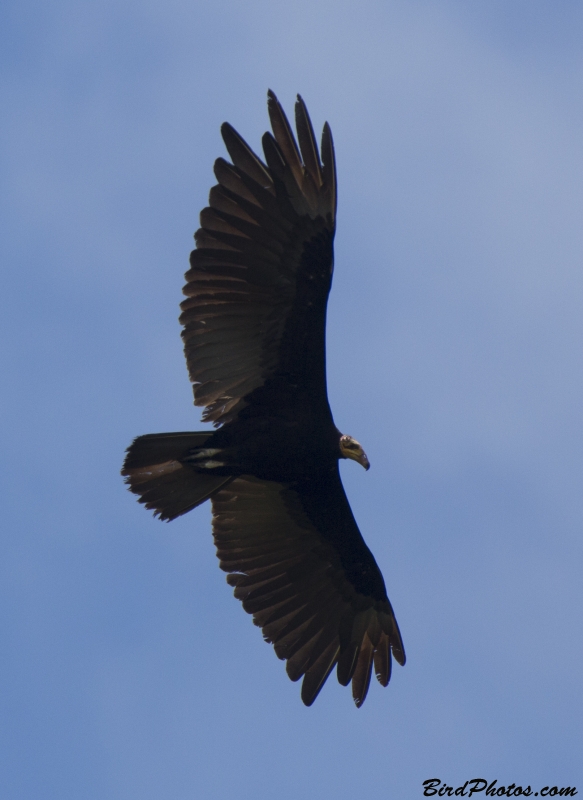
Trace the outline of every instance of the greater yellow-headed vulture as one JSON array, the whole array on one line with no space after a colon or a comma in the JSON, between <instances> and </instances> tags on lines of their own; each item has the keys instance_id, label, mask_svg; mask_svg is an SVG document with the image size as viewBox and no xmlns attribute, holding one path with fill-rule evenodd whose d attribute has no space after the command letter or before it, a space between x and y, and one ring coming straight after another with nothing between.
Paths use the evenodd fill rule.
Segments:
<instances>
[{"instance_id":1,"label":"greater yellow-headed vulture","mask_svg":"<svg viewBox=\"0 0 583 800\"><path fill-rule=\"evenodd\" d=\"M336 429L327 398L325 355L326 307L332 279L336 204L336 170L331 130L324 125L320 152L305 105L299 96L296 105L297 142L276 96L269 91L268 106L273 133L263 135L264 163L229 124L222 125L222 135L232 163L220 158L215 162L216 185L211 189L209 204L201 213L181 308L185 354L197 406L204 406L203 420L213 421L216 431L152 434L138 437L128 449L122 472L132 492L161 519L172 520L210 498L213 512L213 532L220 564L235 592L280 659L287 660L287 673L294 682L303 676L301 698L306 705L312 704L335 665L340 684L350 684L357 707L365 701L373 666L380 684L387 686L391 672L391 654L404 665L404 647L381 573L356 524L340 479L338 459L351 458L368 470L368 460L359 442Z\"/></svg>"}]
</instances>

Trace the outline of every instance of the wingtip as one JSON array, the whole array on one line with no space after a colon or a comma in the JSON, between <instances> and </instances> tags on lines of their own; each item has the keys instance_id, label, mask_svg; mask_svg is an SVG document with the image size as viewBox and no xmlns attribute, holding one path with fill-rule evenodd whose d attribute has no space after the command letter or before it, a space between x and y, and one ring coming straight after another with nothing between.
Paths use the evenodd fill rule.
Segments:
<instances>
[{"instance_id":1,"label":"wingtip","mask_svg":"<svg viewBox=\"0 0 583 800\"><path fill-rule=\"evenodd\" d=\"M322 131L322 140L320 144L320 150L322 154L322 159L325 165L331 167L334 173L334 179L336 176L336 159L334 151L334 139L332 135L332 129L327 121L325 122Z\"/></svg>"},{"instance_id":2,"label":"wingtip","mask_svg":"<svg viewBox=\"0 0 583 800\"><path fill-rule=\"evenodd\" d=\"M400 630L394 614L393 615L393 632L391 644L391 651L394 658L400 666L404 666L406 662L406 655Z\"/></svg>"},{"instance_id":3,"label":"wingtip","mask_svg":"<svg viewBox=\"0 0 583 800\"><path fill-rule=\"evenodd\" d=\"M226 144L226 138L234 133L236 133L233 127L229 122L226 121L221 124L220 128L220 132L223 139Z\"/></svg>"},{"instance_id":4,"label":"wingtip","mask_svg":"<svg viewBox=\"0 0 583 800\"><path fill-rule=\"evenodd\" d=\"M308 696L307 694L305 697L303 691L301 694L301 700L303 704L307 707L311 707L314 703L319 693L320 689L318 689L318 692L314 694Z\"/></svg>"}]
</instances>

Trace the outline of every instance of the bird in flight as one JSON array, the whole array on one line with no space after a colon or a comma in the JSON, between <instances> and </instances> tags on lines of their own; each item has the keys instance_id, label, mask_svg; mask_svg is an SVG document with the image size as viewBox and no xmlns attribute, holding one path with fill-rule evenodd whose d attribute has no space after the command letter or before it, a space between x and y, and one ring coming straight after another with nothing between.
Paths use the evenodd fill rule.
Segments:
<instances>
[{"instance_id":1,"label":"bird in flight","mask_svg":"<svg viewBox=\"0 0 583 800\"><path fill-rule=\"evenodd\" d=\"M403 666L406 654L381 573L356 524L340 478L338 459L352 459L369 470L368 458L359 442L336 429L328 402L325 359L326 308L332 280L337 189L334 150L330 128L326 122L319 151L306 107L299 95L295 108L297 143L277 96L268 92L268 109L273 133L263 134L263 162L227 122L220 129L232 163L218 157L213 168L218 182L210 191L209 206L202 210L181 305L185 357L193 387L195 405L204 407L203 420L213 422L216 430L140 435L128 448L122 472L131 491L162 520L172 520L211 499L214 538L220 565L239 600L285 665L292 682L302 678L301 701L311 706L335 665L339 684L351 686L357 708L365 701L373 667L380 684L387 686L391 673L391 654Z\"/></svg>"}]
</instances>

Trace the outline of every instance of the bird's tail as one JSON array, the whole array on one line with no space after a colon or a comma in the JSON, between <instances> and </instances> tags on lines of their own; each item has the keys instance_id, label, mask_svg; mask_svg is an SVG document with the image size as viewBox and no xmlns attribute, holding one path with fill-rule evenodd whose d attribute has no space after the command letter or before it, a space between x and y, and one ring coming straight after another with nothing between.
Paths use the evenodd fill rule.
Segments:
<instances>
[{"instance_id":1,"label":"bird's tail","mask_svg":"<svg viewBox=\"0 0 583 800\"><path fill-rule=\"evenodd\" d=\"M205 442L212 436L212 432L180 432L176 433L152 434L137 437L127 450L122 472L131 491L139 496L139 501L163 520L171 520L189 511L208 499L221 488L232 481L232 477L218 476L198 471L191 465L182 461L194 450L204 447Z\"/></svg>"}]
</instances>

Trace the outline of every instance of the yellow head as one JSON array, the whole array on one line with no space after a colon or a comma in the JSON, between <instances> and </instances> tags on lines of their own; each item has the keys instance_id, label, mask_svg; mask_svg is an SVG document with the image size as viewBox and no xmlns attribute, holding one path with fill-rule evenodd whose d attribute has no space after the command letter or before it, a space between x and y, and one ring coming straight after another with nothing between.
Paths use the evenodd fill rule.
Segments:
<instances>
[{"instance_id":1,"label":"yellow head","mask_svg":"<svg viewBox=\"0 0 583 800\"><path fill-rule=\"evenodd\" d=\"M360 464L367 470L370 468L370 464L366 455L360 443L352 437L348 435L342 435L340 439L340 447L341 457L351 459L356 461Z\"/></svg>"}]
</instances>

